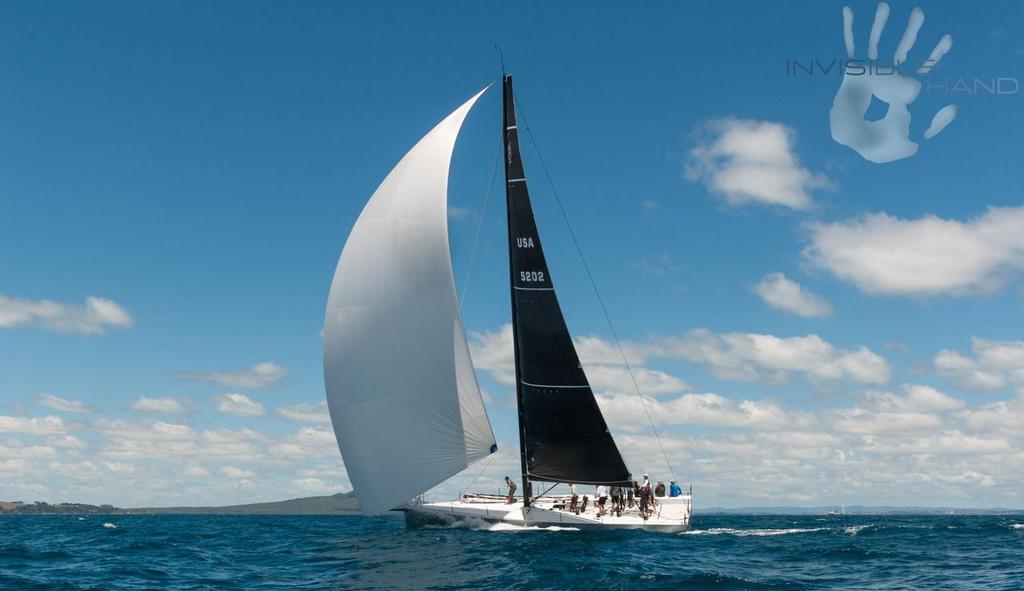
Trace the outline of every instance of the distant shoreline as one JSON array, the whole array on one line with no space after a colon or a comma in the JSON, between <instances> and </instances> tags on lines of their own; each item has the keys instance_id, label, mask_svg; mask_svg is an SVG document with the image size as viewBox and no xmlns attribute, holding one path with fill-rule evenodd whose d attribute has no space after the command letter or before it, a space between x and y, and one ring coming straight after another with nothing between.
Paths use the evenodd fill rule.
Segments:
<instances>
[{"instance_id":1,"label":"distant shoreline","mask_svg":"<svg viewBox=\"0 0 1024 591\"><path fill-rule=\"evenodd\" d=\"M204 507L175 507L121 508L110 505L95 505L79 503L42 503L0 502L0 516L13 515L148 515L163 514L186 515L359 515L358 499L351 492L332 495L297 498L274 502ZM888 506L852 506L827 505L808 507L790 506L752 507L710 507L705 509L695 508L694 515L818 515L834 517L862 515L913 515L917 516L982 515L1024 515L1024 509L940 507Z\"/></svg>"},{"instance_id":2,"label":"distant shoreline","mask_svg":"<svg viewBox=\"0 0 1024 591\"><path fill-rule=\"evenodd\" d=\"M61 503L53 504L41 502L27 503L12 502L0 503L0 516L7 515L142 515L165 514L198 515L358 515L358 500L350 493L340 493L335 495L298 498L275 502L257 503L223 506L201 507L171 507L121 508L110 505L95 505L79 503Z\"/></svg>"}]
</instances>

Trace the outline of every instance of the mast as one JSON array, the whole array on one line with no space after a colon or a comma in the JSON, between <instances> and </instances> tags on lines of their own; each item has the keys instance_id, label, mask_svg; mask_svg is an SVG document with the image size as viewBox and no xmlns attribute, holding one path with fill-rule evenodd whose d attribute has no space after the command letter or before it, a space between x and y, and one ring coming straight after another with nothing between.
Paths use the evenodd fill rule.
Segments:
<instances>
[{"instance_id":1,"label":"mast","mask_svg":"<svg viewBox=\"0 0 1024 591\"><path fill-rule=\"evenodd\" d=\"M531 494L530 481L587 484L624 484L629 482L630 474L610 433L584 371L562 313L544 254L530 199L521 156L511 76L503 75L505 165L513 335L522 471L524 486L524 502L528 507Z\"/></svg>"},{"instance_id":2,"label":"mast","mask_svg":"<svg viewBox=\"0 0 1024 591\"><path fill-rule=\"evenodd\" d=\"M507 224L509 244L510 300L512 314L514 358L521 466L521 475L524 507L529 507L531 502L526 442L526 431L525 403L522 393L522 379L520 367L518 337L515 327L518 323L515 301L515 268L512 244L515 238L511 203L512 197L509 179L514 178L510 174L512 166L512 146L509 135L515 134L516 149L518 153L518 131L516 121L511 74L503 74L503 138L506 186L507 208ZM519 172L522 172L521 162L519 162Z\"/></svg>"}]
</instances>

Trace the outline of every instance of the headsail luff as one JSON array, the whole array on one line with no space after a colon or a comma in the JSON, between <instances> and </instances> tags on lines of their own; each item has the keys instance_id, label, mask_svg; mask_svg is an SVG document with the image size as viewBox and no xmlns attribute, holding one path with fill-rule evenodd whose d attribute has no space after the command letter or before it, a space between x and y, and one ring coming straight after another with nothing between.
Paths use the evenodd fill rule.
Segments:
<instances>
[{"instance_id":1,"label":"headsail luff","mask_svg":"<svg viewBox=\"0 0 1024 591\"><path fill-rule=\"evenodd\" d=\"M463 121L485 88L442 121L408 152L375 191L353 227L338 262L330 291L323 330L325 386L334 432L363 514L377 514L401 505L497 449L477 383L461 321L452 270L447 227L447 181L452 152Z\"/></svg>"},{"instance_id":2,"label":"headsail luff","mask_svg":"<svg viewBox=\"0 0 1024 591\"><path fill-rule=\"evenodd\" d=\"M544 256L528 192L520 151L511 76L504 76L504 126L506 187L517 389L525 477L534 480L573 483L627 483L630 475L597 404L565 323Z\"/></svg>"}]
</instances>

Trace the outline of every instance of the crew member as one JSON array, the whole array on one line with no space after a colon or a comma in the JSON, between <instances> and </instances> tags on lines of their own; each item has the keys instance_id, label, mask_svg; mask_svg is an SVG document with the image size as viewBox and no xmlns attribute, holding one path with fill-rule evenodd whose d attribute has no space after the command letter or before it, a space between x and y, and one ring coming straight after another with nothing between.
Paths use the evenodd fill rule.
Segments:
<instances>
[{"instance_id":1,"label":"crew member","mask_svg":"<svg viewBox=\"0 0 1024 591\"><path fill-rule=\"evenodd\" d=\"M517 486L507 475L504 480L509 490L508 489L507 503L511 504L515 502L514 496Z\"/></svg>"}]
</instances>

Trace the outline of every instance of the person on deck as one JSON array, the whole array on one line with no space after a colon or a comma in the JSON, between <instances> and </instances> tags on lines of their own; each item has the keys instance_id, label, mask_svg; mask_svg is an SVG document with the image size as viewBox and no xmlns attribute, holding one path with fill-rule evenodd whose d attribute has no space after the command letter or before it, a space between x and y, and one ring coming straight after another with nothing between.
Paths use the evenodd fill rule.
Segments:
<instances>
[{"instance_id":1,"label":"person on deck","mask_svg":"<svg viewBox=\"0 0 1024 591\"><path fill-rule=\"evenodd\" d=\"M573 512L578 515L579 513L579 509L578 505L579 499L577 491L575 484L570 483L570 494L571 492L569 510Z\"/></svg>"},{"instance_id":2,"label":"person on deck","mask_svg":"<svg viewBox=\"0 0 1024 591\"><path fill-rule=\"evenodd\" d=\"M654 509L657 505L657 502L654 495L654 490L649 475L645 473L643 476L643 480L641 486L641 497L646 493L648 511L648 515L653 513Z\"/></svg>"},{"instance_id":3,"label":"person on deck","mask_svg":"<svg viewBox=\"0 0 1024 591\"><path fill-rule=\"evenodd\" d=\"M616 516L620 516L623 509L623 499L622 488L620 485L616 485L611 488L612 511Z\"/></svg>"},{"instance_id":4,"label":"person on deck","mask_svg":"<svg viewBox=\"0 0 1024 591\"><path fill-rule=\"evenodd\" d=\"M675 480L670 480L670 486L669 493L670 497L677 497L681 496L682 492L681 488Z\"/></svg>"},{"instance_id":5,"label":"person on deck","mask_svg":"<svg viewBox=\"0 0 1024 591\"><path fill-rule=\"evenodd\" d=\"M505 482L509 490L507 498L507 504L511 504L515 502L514 495L517 489L517 485L507 476L505 478Z\"/></svg>"},{"instance_id":6,"label":"person on deck","mask_svg":"<svg viewBox=\"0 0 1024 591\"><path fill-rule=\"evenodd\" d=\"M655 497L664 497L666 492L666 488L663 481L658 481L658 482L655 488Z\"/></svg>"},{"instance_id":7,"label":"person on deck","mask_svg":"<svg viewBox=\"0 0 1024 591\"><path fill-rule=\"evenodd\" d=\"M597 485L596 496L597 500L596 504L597 508L597 514L599 517L604 515L608 493L607 487L603 485Z\"/></svg>"}]
</instances>

